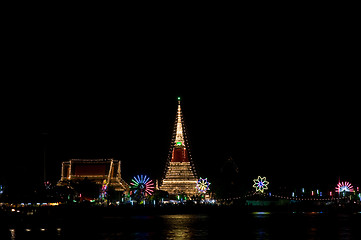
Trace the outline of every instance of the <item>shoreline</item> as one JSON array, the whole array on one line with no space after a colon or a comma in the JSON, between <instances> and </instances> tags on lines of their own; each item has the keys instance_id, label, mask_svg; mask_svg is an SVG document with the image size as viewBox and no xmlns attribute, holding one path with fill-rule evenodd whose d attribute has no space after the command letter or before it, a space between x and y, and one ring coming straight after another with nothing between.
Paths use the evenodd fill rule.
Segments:
<instances>
[{"instance_id":1,"label":"shoreline","mask_svg":"<svg viewBox=\"0 0 361 240\"><path fill-rule=\"evenodd\" d=\"M305 213L309 212L334 214L332 213L361 213L361 205L355 205L345 206L304 206L300 205L294 206L290 205L280 206L228 206L206 205L193 205L189 206L185 205L159 206L131 206L127 205L113 206L93 206L71 205L47 206L38 206L40 207L27 206L15 208L10 207L0 208L0 216L1 220L8 218L34 218L55 219L59 218L63 219L74 218L90 218L113 217L121 217L141 215L159 215L182 214L196 214L219 215L227 215L231 216L256 212L281 213Z\"/></svg>"}]
</instances>

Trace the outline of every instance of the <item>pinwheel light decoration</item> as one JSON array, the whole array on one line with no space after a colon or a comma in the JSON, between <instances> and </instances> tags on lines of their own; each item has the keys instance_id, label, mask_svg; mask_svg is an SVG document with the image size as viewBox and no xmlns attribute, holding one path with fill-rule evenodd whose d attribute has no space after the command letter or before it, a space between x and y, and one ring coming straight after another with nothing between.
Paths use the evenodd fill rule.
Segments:
<instances>
[{"instance_id":1,"label":"pinwheel light decoration","mask_svg":"<svg viewBox=\"0 0 361 240\"><path fill-rule=\"evenodd\" d=\"M129 184L133 185L131 187L133 190L133 194L138 194L144 196L152 195L154 191L154 183L145 175L138 175L133 178L131 183Z\"/></svg>"},{"instance_id":2,"label":"pinwheel light decoration","mask_svg":"<svg viewBox=\"0 0 361 240\"><path fill-rule=\"evenodd\" d=\"M336 187L336 191L339 193L344 192L354 192L353 186L350 184L352 183L350 183L346 181L347 182L339 182Z\"/></svg>"}]
</instances>

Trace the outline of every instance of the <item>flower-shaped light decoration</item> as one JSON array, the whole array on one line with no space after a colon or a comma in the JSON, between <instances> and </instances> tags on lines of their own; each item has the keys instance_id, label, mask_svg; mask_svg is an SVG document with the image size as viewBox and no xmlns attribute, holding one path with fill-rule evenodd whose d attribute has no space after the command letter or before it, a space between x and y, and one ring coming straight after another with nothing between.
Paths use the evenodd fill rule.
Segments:
<instances>
[{"instance_id":1,"label":"flower-shaped light decoration","mask_svg":"<svg viewBox=\"0 0 361 240\"><path fill-rule=\"evenodd\" d=\"M204 179L200 178L197 183L196 186L197 190L201 193L206 193L206 190L207 192L210 188L209 187L210 183L208 182L207 178Z\"/></svg>"},{"instance_id":2,"label":"flower-shaped light decoration","mask_svg":"<svg viewBox=\"0 0 361 240\"><path fill-rule=\"evenodd\" d=\"M256 188L256 192L259 192L264 193L262 192L265 192L263 191L268 189L268 185L269 183L266 179L266 177L264 177L258 176L258 178L253 180L254 184L253 187Z\"/></svg>"}]
</instances>

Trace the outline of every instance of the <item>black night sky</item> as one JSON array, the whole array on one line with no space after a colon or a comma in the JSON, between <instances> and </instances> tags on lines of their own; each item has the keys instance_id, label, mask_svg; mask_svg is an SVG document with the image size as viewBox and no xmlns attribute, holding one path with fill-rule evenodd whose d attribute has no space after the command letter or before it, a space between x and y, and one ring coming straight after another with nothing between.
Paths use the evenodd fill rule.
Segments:
<instances>
[{"instance_id":1,"label":"black night sky","mask_svg":"<svg viewBox=\"0 0 361 240\"><path fill-rule=\"evenodd\" d=\"M161 21L120 23L117 32L108 27L81 23L63 23L59 20L50 25L39 21L34 25L21 22L16 31L10 28L5 51L6 69L1 86L2 148L0 175L1 183L13 186L40 184L43 178L44 148L47 179L55 183L60 178L61 162L74 158L112 158L122 160L122 176L128 183L135 174L149 174L153 179L161 176L168 153L177 107L177 97L181 96L183 114L188 133L192 155L199 174L211 181L219 176L219 170L228 158L232 157L239 167L245 185L252 185L251 179L264 174L275 184L299 186L317 184L336 185L339 177L360 187L361 179L359 166L360 152L360 90L356 83L359 77L359 41L349 25L342 22L322 23L246 22L230 25L215 21L161 23Z\"/></svg>"}]
</instances>

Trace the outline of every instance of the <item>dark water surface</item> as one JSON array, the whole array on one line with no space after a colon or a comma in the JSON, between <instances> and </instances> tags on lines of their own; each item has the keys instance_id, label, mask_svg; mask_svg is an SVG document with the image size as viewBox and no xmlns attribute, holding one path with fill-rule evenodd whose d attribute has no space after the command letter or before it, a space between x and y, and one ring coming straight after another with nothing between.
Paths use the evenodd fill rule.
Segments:
<instances>
[{"instance_id":1,"label":"dark water surface","mask_svg":"<svg viewBox=\"0 0 361 240\"><path fill-rule=\"evenodd\" d=\"M80 240L97 239L107 240L124 239L225 239L248 239L277 240L284 239L291 240L306 239L304 240L325 239L329 240L338 239L347 240L352 239L361 240L361 212L345 213L302 212L296 213L289 212L285 213L275 212L246 212L248 213L232 214L177 214L109 216L83 218L79 217L73 217L69 219L60 218L50 221L43 219L33 221L21 220L15 223L3 225L1 232L0 239L11 239L15 240L28 239L42 239L53 240L76 239Z\"/></svg>"}]
</instances>

